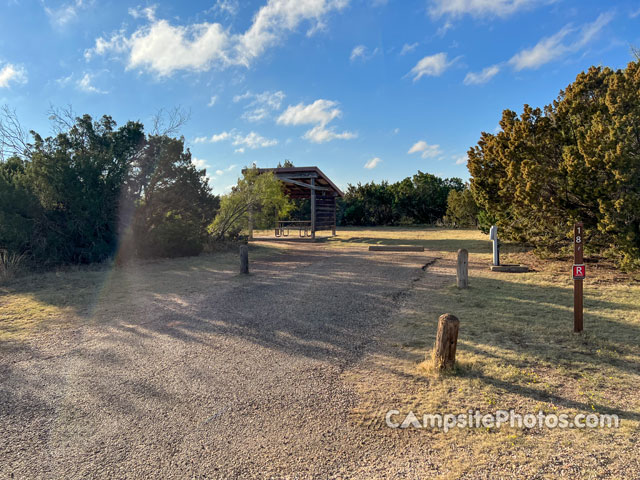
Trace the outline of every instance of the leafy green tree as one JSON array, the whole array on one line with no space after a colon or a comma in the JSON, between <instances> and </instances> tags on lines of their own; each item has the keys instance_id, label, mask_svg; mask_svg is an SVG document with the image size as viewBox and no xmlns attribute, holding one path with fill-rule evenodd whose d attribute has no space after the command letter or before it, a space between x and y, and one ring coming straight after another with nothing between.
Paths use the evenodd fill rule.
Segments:
<instances>
[{"instance_id":1,"label":"leafy green tree","mask_svg":"<svg viewBox=\"0 0 640 480\"><path fill-rule=\"evenodd\" d=\"M275 216L284 217L291 211L292 205L288 197L284 194L283 183L270 172L260 173L256 166L243 170L243 177L238 179L237 185L233 187L231 192L221 198L219 212L208 230L218 239L233 238L248 228L250 217L256 226L266 226L268 221Z\"/></svg>"},{"instance_id":2,"label":"leafy green tree","mask_svg":"<svg viewBox=\"0 0 640 480\"><path fill-rule=\"evenodd\" d=\"M37 237L38 229L42 224L44 212L36 196L30 187L26 177L26 162L18 157L12 157L0 163L0 248L19 255L32 249Z\"/></svg>"},{"instance_id":3,"label":"leafy green tree","mask_svg":"<svg viewBox=\"0 0 640 480\"><path fill-rule=\"evenodd\" d=\"M104 260L113 254L117 248L118 228L118 212L121 189L127 178L129 165L144 138L141 124L130 123L116 130L114 121L106 115L94 123L89 115L77 119L76 123L66 132L44 139L34 132L34 142L25 173L29 184L45 213L40 220L38 241L31 243L32 253L41 263L86 263Z\"/></svg>"},{"instance_id":4,"label":"leafy green tree","mask_svg":"<svg viewBox=\"0 0 640 480\"><path fill-rule=\"evenodd\" d=\"M66 263L85 263L101 261L113 256L118 248L127 255L154 256L193 254L199 252L206 238L206 228L215 215L219 199L211 194L204 171L194 168L189 151L184 152L184 140L170 138L165 135L146 136L142 124L131 121L119 128L108 115L96 121L87 115L57 123L57 135L45 138L32 131L33 143L24 143L21 129L13 117L8 117L6 111L0 122L0 133L9 132L10 145L3 141L0 148L18 155L0 163L0 246L17 254L26 254L37 264L42 266ZM12 128L6 128L7 117Z\"/></svg>"},{"instance_id":5,"label":"leafy green tree","mask_svg":"<svg viewBox=\"0 0 640 480\"><path fill-rule=\"evenodd\" d=\"M385 181L378 184L374 182L348 186L345 196L341 203L338 217L341 224L352 225L391 225L399 223L434 223L445 215L447 207L447 196L450 190L454 189L461 190L465 188L462 180L457 178L443 179L433 175L419 171L415 176L406 178L401 181L391 184Z\"/></svg>"},{"instance_id":6,"label":"leafy green tree","mask_svg":"<svg viewBox=\"0 0 640 480\"><path fill-rule=\"evenodd\" d=\"M466 188L461 191L454 189L450 189L447 199L447 212L446 216L449 223L452 223L458 226L473 226L477 225L478 208L476 204L470 189Z\"/></svg>"},{"instance_id":7,"label":"leafy green tree","mask_svg":"<svg viewBox=\"0 0 640 480\"><path fill-rule=\"evenodd\" d=\"M498 134L482 133L480 141L469 152L469 169L471 176L471 188L479 207L496 220L503 235L513 240L529 243L546 250L555 251L570 246L573 222L584 221L588 250L615 258L621 266L632 268L640 263L640 109L640 72L638 62L631 62L626 69L615 71L605 67L593 67L577 76L576 80L563 91L554 102L543 109L525 106L521 115L505 109Z\"/></svg>"},{"instance_id":8,"label":"leafy green tree","mask_svg":"<svg viewBox=\"0 0 640 480\"><path fill-rule=\"evenodd\" d=\"M135 203L132 225L136 256L143 257L183 256L196 255L201 252L207 237L207 228L215 216L219 205L219 199L212 195L206 177L206 171L197 169L193 163L190 151L184 149L184 140L172 138L164 136L149 136L144 147L132 165L134 173L130 176L133 192L128 193Z\"/></svg>"}]
</instances>

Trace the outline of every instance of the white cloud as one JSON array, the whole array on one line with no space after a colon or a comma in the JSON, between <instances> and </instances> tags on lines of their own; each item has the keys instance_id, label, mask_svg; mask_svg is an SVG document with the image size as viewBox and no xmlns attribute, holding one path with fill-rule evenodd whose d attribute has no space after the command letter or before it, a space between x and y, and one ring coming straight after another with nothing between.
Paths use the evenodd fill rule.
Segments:
<instances>
[{"instance_id":1,"label":"white cloud","mask_svg":"<svg viewBox=\"0 0 640 480\"><path fill-rule=\"evenodd\" d=\"M191 160L195 167L199 169L201 169L205 167L207 163L207 160L197 158L194 156L193 155Z\"/></svg>"},{"instance_id":2,"label":"white cloud","mask_svg":"<svg viewBox=\"0 0 640 480\"><path fill-rule=\"evenodd\" d=\"M416 43L408 44L404 44L401 50L400 55L404 55L411 52L417 48L419 44L418 42L414 42Z\"/></svg>"},{"instance_id":3,"label":"white cloud","mask_svg":"<svg viewBox=\"0 0 640 480\"><path fill-rule=\"evenodd\" d=\"M73 77L73 73L65 77L63 77L56 79L56 83L62 87L64 87L66 86L72 81Z\"/></svg>"},{"instance_id":4,"label":"white cloud","mask_svg":"<svg viewBox=\"0 0 640 480\"><path fill-rule=\"evenodd\" d=\"M203 136L194 138L194 143L218 143L227 140L232 140L232 145L239 147L244 151L244 146L253 149L262 148L276 145L279 142L275 139L269 139L262 136L253 131L244 136L234 130L230 131L224 131L218 134L214 134L210 137Z\"/></svg>"},{"instance_id":5,"label":"white cloud","mask_svg":"<svg viewBox=\"0 0 640 480\"><path fill-rule=\"evenodd\" d=\"M207 105L208 107L212 107L213 106L217 103L218 97L219 96L215 95L211 97L210 100Z\"/></svg>"},{"instance_id":6,"label":"white cloud","mask_svg":"<svg viewBox=\"0 0 640 480\"><path fill-rule=\"evenodd\" d=\"M304 138L315 143L322 143L337 139L351 139L357 136L355 133L346 131L341 133L336 133L333 127L328 127L329 123L336 118L339 118L342 114L341 110L337 107L338 103L334 101L319 99L311 104L305 105L303 103L293 106L289 106L280 116L277 121L278 124L294 126L303 125L316 125L307 131L303 137Z\"/></svg>"},{"instance_id":7,"label":"white cloud","mask_svg":"<svg viewBox=\"0 0 640 480\"><path fill-rule=\"evenodd\" d=\"M237 167L235 166L237 165L233 164L224 169L219 169L215 171L215 173L217 176L221 176L232 171Z\"/></svg>"},{"instance_id":8,"label":"white cloud","mask_svg":"<svg viewBox=\"0 0 640 480\"><path fill-rule=\"evenodd\" d=\"M115 34L110 39L98 38L94 47L86 52L85 56L90 59L93 54L103 54L110 52L127 54L127 68L147 70L162 76L168 76L179 70L206 71L215 66L223 68L232 65L248 66L268 49L282 42L287 34L296 30L304 22L312 23L310 34L317 30L329 13L344 8L350 0L268 0L267 4L260 8L253 18L251 26L242 34L234 34L220 24L206 22L187 25L172 25L166 20L153 18L147 25L140 27L127 37L122 31Z\"/></svg>"},{"instance_id":9,"label":"white cloud","mask_svg":"<svg viewBox=\"0 0 640 480\"><path fill-rule=\"evenodd\" d=\"M359 59L364 62L369 60L375 56L380 52L380 48L376 48L369 54L367 47L363 45L357 45L352 51L350 57L350 61L353 62Z\"/></svg>"},{"instance_id":10,"label":"white cloud","mask_svg":"<svg viewBox=\"0 0 640 480\"><path fill-rule=\"evenodd\" d=\"M421 140L417 142L409 149L408 154L419 153L423 159L436 157L440 156L442 153L438 144L430 145L425 141Z\"/></svg>"},{"instance_id":11,"label":"white cloud","mask_svg":"<svg viewBox=\"0 0 640 480\"><path fill-rule=\"evenodd\" d=\"M108 92L100 89L91 84L94 76L86 72L76 83L77 87L82 91L88 93L107 94Z\"/></svg>"},{"instance_id":12,"label":"white cloud","mask_svg":"<svg viewBox=\"0 0 640 480\"><path fill-rule=\"evenodd\" d=\"M400 132L400 128L396 128L393 130L393 134L396 135Z\"/></svg>"},{"instance_id":13,"label":"white cloud","mask_svg":"<svg viewBox=\"0 0 640 480\"><path fill-rule=\"evenodd\" d=\"M212 143L216 143L227 139L232 135L228 132L225 131L218 134L213 134L209 141Z\"/></svg>"},{"instance_id":14,"label":"white cloud","mask_svg":"<svg viewBox=\"0 0 640 480\"><path fill-rule=\"evenodd\" d=\"M277 121L279 124L288 125L320 124L325 125L332 121L332 120L341 116L342 112L337 106L338 102L323 99L319 99L311 104L305 105L301 103L295 106L289 106L280 116Z\"/></svg>"},{"instance_id":15,"label":"white cloud","mask_svg":"<svg viewBox=\"0 0 640 480\"><path fill-rule=\"evenodd\" d=\"M153 6L143 7L139 6L135 8L129 8L128 12L132 17L136 19L145 18L150 21L154 21L155 19L156 5L151 5Z\"/></svg>"},{"instance_id":16,"label":"white cloud","mask_svg":"<svg viewBox=\"0 0 640 480\"><path fill-rule=\"evenodd\" d=\"M639 16L640 16L640 9L633 11L629 14L629 18L633 19Z\"/></svg>"},{"instance_id":17,"label":"white cloud","mask_svg":"<svg viewBox=\"0 0 640 480\"><path fill-rule=\"evenodd\" d=\"M451 66L455 61L455 59L451 61L447 61L447 54L443 52L422 58L412 69L408 74L413 76L413 80L414 82L425 76L439 76Z\"/></svg>"},{"instance_id":18,"label":"white cloud","mask_svg":"<svg viewBox=\"0 0 640 480\"><path fill-rule=\"evenodd\" d=\"M307 131L303 137L304 138L314 143L323 143L338 139L345 140L356 138L357 134L347 131L340 133L336 133L333 127L328 128L321 125L318 125Z\"/></svg>"},{"instance_id":19,"label":"white cloud","mask_svg":"<svg viewBox=\"0 0 640 480\"><path fill-rule=\"evenodd\" d=\"M239 0L217 0L213 8L213 10L220 13L229 15L233 16L237 14L239 9Z\"/></svg>"},{"instance_id":20,"label":"white cloud","mask_svg":"<svg viewBox=\"0 0 640 480\"><path fill-rule=\"evenodd\" d=\"M214 134L210 137L203 136L201 137L197 137L194 139L194 143L217 143L228 139L232 136L231 132L224 131L218 134Z\"/></svg>"},{"instance_id":21,"label":"white cloud","mask_svg":"<svg viewBox=\"0 0 640 480\"><path fill-rule=\"evenodd\" d=\"M27 82L27 77L26 70L21 66L13 64L7 63L0 70L0 88L8 88L12 84L22 84Z\"/></svg>"},{"instance_id":22,"label":"white cloud","mask_svg":"<svg viewBox=\"0 0 640 480\"><path fill-rule=\"evenodd\" d=\"M439 37L443 37L446 33L449 30L453 28L453 23L450 21L446 21L443 25L439 27L436 33Z\"/></svg>"},{"instance_id":23,"label":"white cloud","mask_svg":"<svg viewBox=\"0 0 640 480\"><path fill-rule=\"evenodd\" d=\"M467 14L477 17L486 17L493 16L506 17L520 10L537 6L541 4L550 3L555 0L432 0L429 12L434 17L448 16L459 17Z\"/></svg>"},{"instance_id":24,"label":"white cloud","mask_svg":"<svg viewBox=\"0 0 640 480\"><path fill-rule=\"evenodd\" d=\"M465 85L471 85L484 84L490 80L499 73L500 69L499 65L493 65L483 69L480 73L469 72L465 77L464 82Z\"/></svg>"},{"instance_id":25,"label":"white cloud","mask_svg":"<svg viewBox=\"0 0 640 480\"><path fill-rule=\"evenodd\" d=\"M544 38L531 48L522 50L512 57L509 62L516 71L527 69L536 69L545 64L569 54L577 51L582 48L597 36L600 31L613 19L613 13L609 12L601 14L594 22L582 26L579 31L570 26L566 26L554 35ZM564 39L576 33L572 42L565 43Z\"/></svg>"},{"instance_id":26,"label":"white cloud","mask_svg":"<svg viewBox=\"0 0 640 480\"><path fill-rule=\"evenodd\" d=\"M466 154L458 157L454 157L456 166L457 165L464 165L468 162L468 158Z\"/></svg>"},{"instance_id":27,"label":"white cloud","mask_svg":"<svg viewBox=\"0 0 640 480\"><path fill-rule=\"evenodd\" d=\"M354 47L352 51L350 56L350 60L353 61L359 58L364 58L366 50L366 47L363 45L357 45L359 46Z\"/></svg>"},{"instance_id":28,"label":"white cloud","mask_svg":"<svg viewBox=\"0 0 640 480\"><path fill-rule=\"evenodd\" d=\"M382 161L379 157L375 157L366 162L364 166L365 169L373 169L377 167Z\"/></svg>"},{"instance_id":29,"label":"white cloud","mask_svg":"<svg viewBox=\"0 0 640 480\"><path fill-rule=\"evenodd\" d=\"M61 4L58 8L50 8L43 2L45 12L53 24L58 27L63 27L78 17L78 11L88 6L88 3L83 0L77 0Z\"/></svg>"},{"instance_id":30,"label":"white cloud","mask_svg":"<svg viewBox=\"0 0 640 480\"><path fill-rule=\"evenodd\" d=\"M232 100L236 103L247 100L249 101L245 107L245 111L241 118L254 122L262 120L269 117L271 112L280 109L285 96L284 92L280 91L273 92L267 91L255 94L248 91L244 94L235 96Z\"/></svg>"},{"instance_id":31,"label":"white cloud","mask_svg":"<svg viewBox=\"0 0 640 480\"><path fill-rule=\"evenodd\" d=\"M540 40L534 47L520 51L509 60L509 63L518 71L525 69L536 69L545 64L567 53L568 49L567 45L563 44L562 40L571 32L570 28L565 27L554 35Z\"/></svg>"},{"instance_id":32,"label":"white cloud","mask_svg":"<svg viewBox=\"0 0 640 480\"><path fill-rule=\"evenodd\" d=\"M236 135L234 138L233 145L242 148L246 147L252 149L263 148L273 146L279 142L275 139L268 139L252 131L245 136L240 135Z\"/></svg>"},{"instance_id":33,"label":"white cloud","mask_svg":"<svg viewBox=\"0 0 640 480\"><path fill-rule=\"evenodd\" d=\"M95 40L95 45L93 48L85 50L84 56L87 61L91 59L95 54L100 55L105 55L109 53L118 54L125 53L129 47L129 39L125 36L123 31L113 34L108 40L101 37Z\"/></svg>"}]
</instances>

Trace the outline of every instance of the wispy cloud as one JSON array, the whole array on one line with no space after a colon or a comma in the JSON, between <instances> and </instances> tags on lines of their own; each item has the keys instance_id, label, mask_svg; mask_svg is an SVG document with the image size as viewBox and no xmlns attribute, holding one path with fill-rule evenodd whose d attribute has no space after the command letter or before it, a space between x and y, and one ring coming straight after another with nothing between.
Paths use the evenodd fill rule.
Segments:
<instances>
[{"instance_id":1,"label":"wispy cloud","mask_svg":"<svg viewBox=\"0 0 640 480\"><path fill-rule=\"evenodd\" d=\"M145 70L161 76L169 76L179 70L206 71L215 66L224 68L235 65L249 66L268 49L283 42L288 34L295 31L304 23L311 23L310 33L317 30L329 13L343 9L350 0L307 0L300 2L277 0L269 0L255 13L251 26L243 33L235 34L220 24L207 22L182 25L173 25L168 20L153 18L129 35L122 31L117 32L107 38L100 37L96 39L94 47L85 53L85 57L90 59L94 55L103 55L109 53L122 54L126 56L127 68Z\"/></svg>"},{"instance_id":2,"label":"wispy cloud","mask_svg":"<svg viewBox=\"0 0 640 480\"><path fill-rule=\"evenodd\" d=\"M416 43L408 44L404 44L400 52L400 55L405 55L413 51L418 47L419 43L415 42Z\"/></svg>"},{"instance_id":3,"label":"wispy cloud","mask_svg":"<svg viewBox=\"0 0 640 480\"><path fill-rule=\"evenodd\" d=\"M449 61L446 53L442 52L436 54L424 57L413 67L409 73L413 78L414 82L425 76L441 76L449 67L455 63L456 59Z\"/></svg>"},{"instance_id":4,"label":"wispy cloud","mask_svg":"<svg viewBox=\"0 0 640 480\"><path fill-rule=\"evenodd\" d=\"M444 16L458 17L466 15L470 15L476 17L506 17L511 15L520 10L531 8L544 4L553 2L555 0L431 0L430 4L429 13L434 17L438 18Z\"/></svg>"},{"instance_id":5,"label":"wispy cloud","mask_svg":"<svg viewBox=\"0 0 640 480\"><path fill-rule=\"evenodd\" d=\"M375 157L366 162L364 166L365 169L373 169L377 167L382 161L381 158L377 157Z\"/></svg>"},{"instance_id":6,"label":"wispy cloud","mask_svg":"<svg viewBox=\"0 0 640 480\"><path fill-rule=\"evenodd\" d=\"M228 139L232 136L231 132L224 131L218 134L214 134L210 137L203 136L194 138L194 143L217 143L224 140Z\"/></svg>"},{"instance_id":7,"label":"wispy cloud","mask_svg":"<svg viewBox=\"0 0 640 480\"><path fill-rule=\"evenodd\" d=\"M442 155L442 151L440 150L440 146L436 144L430 145L425 141L421 140L417 142L409 149L408 154L420 153L420 154L423 159L430 158L434 158Z\"/></svg>"},{"instance_id":8,"label":"wispy cloud","mask_svg":"<svg viewBox=\"0 0 640 480\"><path fill-rule=\"evenodd\" d=\"M194 138L194 143L198 144L205 143L217 143L230 140L233 146L239 147L236 151L241 150L241 154L245 148L254 149L263 148L273 146L279 142L275 139L269 139L253 131L245 135L242 134L234 130L230 131L224 131L213 135L209 137L203 136Z\"/></svg>"},{"instance_id":9,"label":"wispy cloud","mask_svg":"<svg viewBox=\"0 0 640 480\"><path fill-rule=\"evenodd\" d=\"M232 172L236 167L236 166L237 165L233 164L223 169L218 169L214 172L217 176L221 176L225 174L226 173Z\"/></svg>"},{"instance_id":10,"label":"wispy cloud","mask_svg":"<svg viewBox=\"0 0 640 480\"><path fill-rule=\"evenodd\" d=\"M359 58L363 58L365 54L367 48L363 45L359 45L355 47L354 47L352 51L350 56L350 60L353 62L355 60Z\"/></svg>"},{"instance_id":11,"label":"wispy cloud","mask_svg":"<svg viewBox=\"0 0 640 480\"><path fill-rule=\"evenodd\" d=\"M357 60L363 61L367 61L374 57L380 52L380 48L376 48L370 52L366 46L362 45L357 45L359 46L354 47L351 53L350 57L350 61L353 62Z\"/></svg>"},{"instance_id":12,"label":"wispy cloud","mask_svg":"<svg viewBox=\"0 0 640 480\"><path fill-rule=\"evenodd\" d=\"M5 63L0 69L0 88L8 88L12 84L23 84L27 82L27 75L26 70L22 66L9 63Z\"/></svg>"},{"instance_id":13,"label":"wispy cloud","mask_svg":"<svg viewBox=\"0 0 640 480\"><path fill-rule=\"evenodd\" d=\"M212 107L217 103L218 97L219 96L215 95L211 97L210 100L207 105L208 107Z\"/></svg>"},{"instance_id":14,"label":"wispy cloud","mask_svg":"<svg viewBox=\"0 0 640 480\"><path fill-rule=\"evenodd\" d=\"M614 15L611 11L600 15L594 22L583 25L579 30L569 25L566 26L554 35L544 38L531 48L521 50L508 61L516 71L527 69L536 69L547 63L579 50L592 41L607 24L612 20ZM573 41L565 42L566 38L573 36Z\"/></svg>"},{"instance_id":15,"label":"wispy cloud","mask_svg":"<svg viewBox=\"0 0 640 480\"><path fill-rule=\"evenodd\" d=\"M319 99L311 104L306 105L302 103L294 106L289 106L280 116L277 121L278 124L291 126L306 125L316 125L306 132L303 138L315 143L322 143L338 139L351 139L357 136L355 133L347 131L339 133L335 132L333 127L328 126L329 123L342 115L342 111L338 107L338 102L323 99Z\"/></svg>"},{"instance_id":16,"label":"wispy cloud","mask_svg":"<svg viewBox=\"0 0 640 480\"><path fill-rule=\"evenodd\" d=\"M234 138L233 145L235 146L244 148L245 147L252 149L264 148L267 147L274 146L279 142L275 139L269 139L262 136L253 131L248 134L244 136L240 135L236 135Z\"/></svg>"},{"instance_id":17,"label":"wispy cloud","mask_svg":"<svg viewBox=\"0 0 640 480\"><path fill-rule=\"evenodd\" d=\"M483 69L481 72L477 73L470 72L465 76L464 83L466 85L472 85L483 84L487 82L500 72L500 67L497 65L493 65Z\"/></svg>"},{"instance_id":18,"label":"wispy cloud","mask_svg":"<svg viewBox=\"0 0 640 480\"><path fill-rule=\"evenodd\" d=\"M212 8L213 11L224 14L228 15L233 16L237 14L239 10L239 0L217 0Z\"/></svg>"},{"instance_id":19,"label":"wispy cloud","mask_svg":"<svg viewBox=\"0 0 640 480\"><path fill-rule=\"evenodd\" d=\"M475 85L487 83L504 68L509 66L516 71L528 69L537 69L544 65L562 58L579 51L584 48L597 37L605 26L611 22L614 17L614 12L606 12L599 15L596 20L578 27L567 25L553 35L543 38L532 47L523 49L514 55L507 61L489 66L478 72L468 72L464 80L464 85Z\"/></svg>"},{"instance_id":20,"label":"wispy cloud","mask_svg":"<svg viewBox=\"0 0 640 480\"><path fill-rule=\"evenodd\" d=\"M236 95L233 99L234 103L243 102L247 102L242 118L254 122L268 118L272 112L280 109L285 96L284 92L280 91L273 92L267 91L260 93L253 93L249 91L241 95Z\"/></svg>"},{"instance_id":21,"label":"wispy cloud","mask_svg":"<svg viewBox=\"0 0 640 480\"><path fill-rule=\"evenodd\" d=\"M43 2L44 9L52 24L58 27L63 27L72 21L77 19L79 11L87 7L91 3L84 0L75 0L67 3L63 3L57 7L50 7L45 3Z\"/></svg>"},{"instance_id":22,"label":"wispy cloud","mask_svg":"<svg viewBox=\"0 0 640 480\"><path fill-rule=\"evenodd\" d=\"M86 93L107 94L108 92L104 90L98 88L93 85L92 82L95 76L89 73L86 73L76 82L77 88Z\"/></svg>"}]
</instances>

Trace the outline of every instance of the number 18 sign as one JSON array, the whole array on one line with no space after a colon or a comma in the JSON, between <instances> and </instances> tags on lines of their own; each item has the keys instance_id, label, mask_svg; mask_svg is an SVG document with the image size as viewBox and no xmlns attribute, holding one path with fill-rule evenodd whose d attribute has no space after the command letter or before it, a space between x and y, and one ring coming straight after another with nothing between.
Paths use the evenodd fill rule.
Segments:
<instances>
[{"instance_id":1,"label":"number 18 sign","mask_svg":"<svg viewBox=\"0 0 640 480\"><path fill-rule=\"evenodd\" d=\"M586 277L586 273L583 256L584 248L583 222L577 222L574 228L574 262L572 271L574 282L574 332L581 332L583 329L583 281Z\"/></svg>"}]
</instances>

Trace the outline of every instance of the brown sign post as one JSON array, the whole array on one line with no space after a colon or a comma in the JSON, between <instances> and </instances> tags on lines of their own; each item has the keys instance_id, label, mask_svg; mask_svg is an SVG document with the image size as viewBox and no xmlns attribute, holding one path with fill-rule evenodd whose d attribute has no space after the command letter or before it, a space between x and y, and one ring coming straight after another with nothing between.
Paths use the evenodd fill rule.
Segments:
<instances>
[{"instance_id":1,"label":"brown sign post","mask_svg":"<svg viewBox=\"0 0 640 480\"><path fill-rule=\"evenodd\" d=\"M576 222L574 229L574 263L573 267L574 289L574 332L583 332L583 281L586 276L583 253L584 238L583 231L583 222Z\"/></svg>"}]
</instances>

